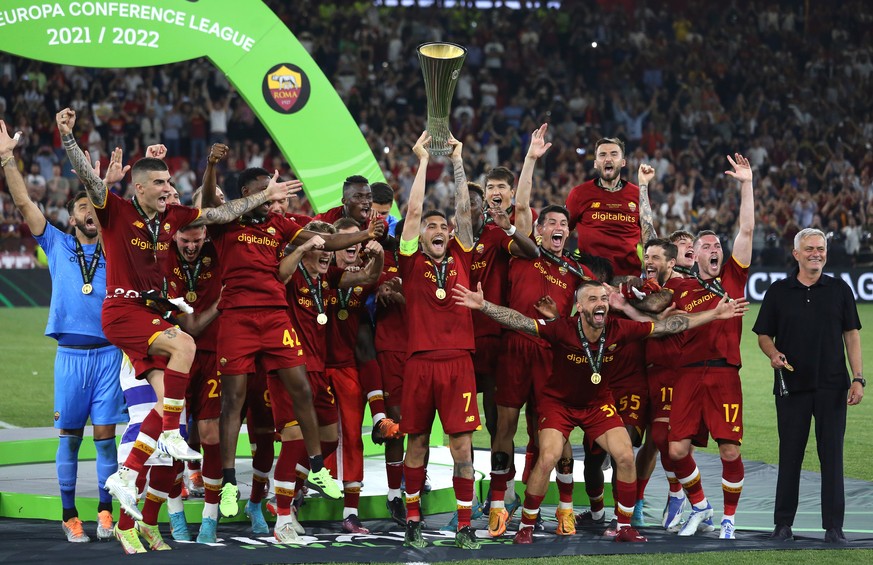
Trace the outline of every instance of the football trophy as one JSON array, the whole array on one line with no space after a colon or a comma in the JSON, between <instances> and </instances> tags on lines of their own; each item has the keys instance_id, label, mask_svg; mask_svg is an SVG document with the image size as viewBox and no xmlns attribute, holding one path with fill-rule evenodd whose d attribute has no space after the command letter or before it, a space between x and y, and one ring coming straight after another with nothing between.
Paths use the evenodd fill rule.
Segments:
<instances>
[{"instance_id":1,"label":"football trophy","mask_svg":"<svg viewBox=\"0 0 873 565\"><path fill-rule=\"evenodd\" d=\"M450 105L467 52L466 48L450 43L440 43L433 42L420 45L417 51L424 79L427 104L427 130L432 138L428 149L431 155L449 155L452 150L448 143L450 135L449 127Z\"/></svg>"}]
</instances>

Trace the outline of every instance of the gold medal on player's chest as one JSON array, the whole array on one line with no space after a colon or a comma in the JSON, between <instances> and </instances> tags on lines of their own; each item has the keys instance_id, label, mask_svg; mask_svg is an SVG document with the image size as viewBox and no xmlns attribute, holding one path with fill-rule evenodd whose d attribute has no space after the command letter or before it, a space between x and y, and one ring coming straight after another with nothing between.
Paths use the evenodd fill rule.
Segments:
<instances>
[{"instance_id":1,"label":"gold medal on player's chest","mask_svg":"<svg viewBox=\"0 0 873 565\"><path fill-rule=\"evenodd\" d=\"M591 377L591 382L596 385L601 383L602 377L600 373L596 372L594 372Z\"/></svg>"},{"instance_id":2,"label":"gold medal on player's chest","mask_svg":"<svg viewBox=\"0 0 873 565\"><path fill-rule=\"evenodd\" d=\"M188 291L185 296L186 302L191 303L195 302L198 298L197 293L193 291Z\"/></svg>"},{"instance_id":3,"label":"gold medal on player's chest","mask_svg":"<svg viewBox=\"0 0 873 565\"><path fill-rule=\"evenodd\" d=\"M317 315L316 320L319 325L324 325L327 323L328 319L327 315L323 313L321 313Z\"/></svg>"},{"instance_id":4,"label":"gold medal on player's chest","mask_svg":"<svg viewBox=\"0 0 873 565\"><path fill-rule=\"evenodd\" d=\"M337 314L338 319L343 321L347 319L349 316L348 310L344 309L340 309Z\"/></svg>"},{"instance_id":5,"label":"gold medal on player's chest","mask_svg":"<svg viewBox=\"0 0 873 565\"><path fill-rule=\"evenodd\" d=\"M87 295L91 294L93 290L93 286L89 283L84 283L81 289L81 290L83 294Z\"/></svg>"},{"instance_id":6,"label":"gold medal on player's chest","mask_svg":"<svg viewBox=\"0 0 873 565\"><path fill-rule=\"evenodd\" d=\"M445 299L447 295L445 289L441 288L438 288L435 293L437 299L441 300Z\"/></svg>"}]
</instances>

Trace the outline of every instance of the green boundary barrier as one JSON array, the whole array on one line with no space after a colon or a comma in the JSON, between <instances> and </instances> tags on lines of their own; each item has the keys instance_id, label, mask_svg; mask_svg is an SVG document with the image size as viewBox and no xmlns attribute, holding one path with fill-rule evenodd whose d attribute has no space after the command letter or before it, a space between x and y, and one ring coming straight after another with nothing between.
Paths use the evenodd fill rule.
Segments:
<instances>
[{"instance_id":1,"label":"green boundary barrier","mask_svg":"<svg viewBox=\"0 0 873 565\"><path fill-rule=\"evenodd\" d=\"M363 135L330 82L285 24L260 0L135 0L117 1L89 0L59 0L51 3L34 0L3 0L0 12L0 49L13 55L46 62L84 67L123 68L163 65L207 56L224 74L256 114L304 184L304 190L317 213L339 204L343 179L358 173L373 182L385 179Z\"/></svg>"},{"instance_id":2,"label":"green boundary barrier","mask_svg":"<svg viewBox=\"0 0 873 565\"><path fill-rule=\"evenodd\" d=\"M0 491L0 517L57 520L61 519L62 509L59 495L45 495ZM5 466L54 463L57 449L57 438L51 437L41 439L0 441L0 470ZM342 500L308 499L304 516L307 520L333 520L342 518ZM432 492L426 503L431 512L444 512L453 511L455 507L455 498L450 488ZM377 496L362 496L360 506L363 516L374 518L389 518L385 503L385 495ZM383 447L372 443L368 428L363 435L365 457L383 461ZM189 499L185 504L186 517L190 523L199 523L203 507L203 501ZM77 497L77 505L82 516L96 516L98 498ZM87 437L80 447L79 462L96 460L96 452L92 438ZM432 427L429 443L433 446L443 446L443 430L438 419ZM237 447L237 458L251 458L251 450L246 434L241 434ZM162 507L159 519L167 522L166 507ZM246 521L245 517L241 511L239 516L226 521ZM371 420L367 409L364 422ZM241 509L246 502L241 500Z\"/></svg>"}]
</instances>

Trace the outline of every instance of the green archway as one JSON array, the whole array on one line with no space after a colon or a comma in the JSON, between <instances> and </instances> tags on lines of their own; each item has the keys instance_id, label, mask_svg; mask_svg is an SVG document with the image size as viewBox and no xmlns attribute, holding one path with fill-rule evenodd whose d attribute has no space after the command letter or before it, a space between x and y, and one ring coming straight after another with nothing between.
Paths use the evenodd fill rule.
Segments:
<instances>
[{"instance_id":1,"label":"green archway","mask_svg":"<svg viewBox=\"0 0 873 565\"><path fill-rule=\"evenodd\" d=\"M4 0L0 6L0 49L14 55L46 62L84 67L121 68L163 65L207 56L226 76L262 122L305 186L305 193L318 213L340 203L342 179L354 174L365 175L371 182L385 179L365 139L329 80L284 23L260 0L66 0L46 3L33 0Z\"/></svg>"}]
</instances>

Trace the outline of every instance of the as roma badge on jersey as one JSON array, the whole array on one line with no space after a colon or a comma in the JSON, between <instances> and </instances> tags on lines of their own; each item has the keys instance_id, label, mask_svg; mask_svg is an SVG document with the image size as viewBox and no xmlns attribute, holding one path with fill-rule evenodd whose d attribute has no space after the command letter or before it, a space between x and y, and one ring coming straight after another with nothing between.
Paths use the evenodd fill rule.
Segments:
<instances>
[{"instance_id":1,"label":"as roma badge on jersey","mask_svg":"<svg viewBox=\"0 0 873 565\"><path fill-rule=\"evenodd\" d=\"M480 243L478 243L475 249L476 253L478 253L480 254L484 252L484 244Z\"/></svg>"},{"instance_id":2,"label":"as roma badge on jersey","mask_svg":"<svg viewBox=\"0 0 873 565\"><path fill-rule=\"evenodd\" d=\"M138 220L137 220L133 222L133 225L138 228L142 228L145 226L144 223Z\"/></svg>"},{"instance_id":3,"label":"as roma badge on jersey","mask_svg":"<svg viewBox=\"0 0 873 565\"><path fill-rule=\"evenodd\" d=\"M158 318L156 318L152 320L152 324L155 325L159 325L160 323L160 319Z\"/></svg>"},{"instance_id":4,"label":"as roma badge on jersey","mask_svg":"<svg viewBox=\"0 0 873 565\"><path fill-rule=\"evenodd\" d=\"M170 232L170 225L169 223L165 223L163 226L164 231Z\"/></svg>"},{"instance_id":5,"label":"as roma badge on jersey","mask_svg":"<svg viewBox=\"0 0 873 565\"><path fill-rule=\"evenodd\" d=\"M300 292L303 294L307 294L309 293L309 289L306 287L302 287L304 288L299 288L299 292Z\"/></svg>"},{"instance_id":6,"label":"as roma badge on jersey","mask_svg":"<svg viewBox=\"0 0 873 565\"><path fill-rule=\"evenodd\" d=\"M636 210L636 203L632 201L631 200L628 204L628 207L631 212L635 212Z\"/></svg>"},{"instance_id":7,"label":"as roma badge on jersey","mask_svg":"<svg viewBox=\"0 0 873 565\"><path fill-rule=\"evenodd\" d=\"M56 411L55 413L54 411L54 421L59 421L60 415L60 413Z\"/></svg>"},{"instance_id":8,"label":"as roma badge on jersey","mask_svg":"<svg viewBox=\"0 0 873 565\"><path fill-rule=\"evenodd\" d=\"M361 286L355 286L353 289L353 291L355 295L359 295L362 293L363 289Z\"/></svg>"},{"instance_id":9,"label":"as roma badge on jersey","mask_svg":"<svg viewBox=\"0 0 873 565\"><path fill-rule=\"evenodd\" d=\"M221 366L225 366L227 362L227 359L223 357L221 358L220 358L219 362Z\"/></svg>"},{"instance_id":10,"label":"as roma badge on jersey","mask_svg":"<svg viewBox=\"0 0 873 565\"><path fill-rule=\"evenodd\" d=\"M608 352L609 351L611 352L618 346L616 345L618 344L614 343L607 347Z\"/></svg>"},{"instance_id":11,"label":"as roma badge on jersey","mask_svg":"<svg viewBox=\"0 0 873 565\"><path fill-rule=\"evenodd\" d=\"M276 231L274 227L270 226L272 227L268 227L266 231L271 235L275 235Z\"/></svg>"},{"instance_id":12,"label":"as roma badge on jersey","mask_svg":"<svg viewBox=\"0 0 873 565\"><path fill-rule=\"evenodd\" d=\"M207 256L206 256L202 258L202 264L204 267L208 267L211 265L212 259L211 257Z\"/></svg>"},{"instance_id":13,"label":"as roma badge on jersey","mask_svg":"<svg viewBox=\"0 0 873 565\"><path fill-rule=\"evenodd\" d=\"M680 299L685 297L688 293L688 291L683 291L681 295L680 294Z\"/></svg>"},{"instance_id":14,"label":"as roma badge on jersey","mask_svg":"<svg viewBox=\"0 0 873 565\"><path fill-rule=\"evenodd\" d=\"M559 267L559 273L562 275L566 275L568 271L567 268L563 267Z\"/></svg>"}]
</instances>

